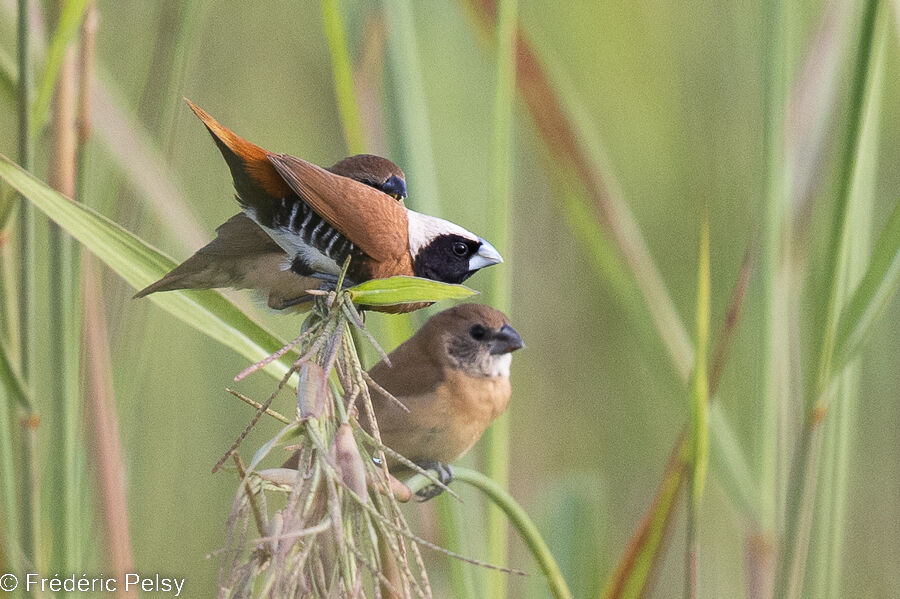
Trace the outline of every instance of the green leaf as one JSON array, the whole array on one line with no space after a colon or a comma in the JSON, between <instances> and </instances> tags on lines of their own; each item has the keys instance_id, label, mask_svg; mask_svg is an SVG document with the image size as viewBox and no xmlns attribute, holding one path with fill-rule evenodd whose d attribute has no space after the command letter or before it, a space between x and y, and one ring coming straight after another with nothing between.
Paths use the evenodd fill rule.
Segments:
<instances>
[{"instance_id":1,"label":"green leaf","mask_svg":"<svg viewBox=\"0 0 900 599\"><path fill-rule=\"evenodd\" d=\"M479 293L465 286L443 283L424 278L401 276L371 280L351 288L348 291L353 302L359 305L376 306L384 306L425 302L434 302L453 299L455 300L467 298Z\"/></svg>"},{"instance_id":2,"label":"green leaf","mask_svg":"<svg viewBox=\"0 0 900 599\"><path fill-rule=\"evenodd\" d=\"M872 257L863 278L842 313L839 321L835 345L835 354L837 358L832 372L838 372L858 351L874 328L875 324L889 304L900 282L900 201L898 201L878 241L873 249Z\"/></svg>"},{"instance_id":3,"label":"green leaf","mask_svg":"<svg viewBox=\"0 0 900 599\"><path fill-rule=\"evenodd\" d=\"M160 278L176 265L174 261L120 226L82 204L74 202L48 187L4 156L0 155L0 177L13 187L136 289L142 288ZM242 313L237 307L216 291L175 291L151 295L149 299L174 316L252 361L263 359L283 346L283 342ZM275 377L281 378L287 371L288 366L281 360L267 365L266 370Z\"/></svg>"}]
</instances>

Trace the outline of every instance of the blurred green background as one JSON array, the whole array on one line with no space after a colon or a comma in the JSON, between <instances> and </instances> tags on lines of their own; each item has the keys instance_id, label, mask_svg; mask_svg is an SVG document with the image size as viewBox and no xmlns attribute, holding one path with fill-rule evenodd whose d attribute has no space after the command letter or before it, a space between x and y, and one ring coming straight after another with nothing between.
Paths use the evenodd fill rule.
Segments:
<instances>
[{"instance_id":1,"label":"blurred green background","mask_svg":"<svg viewBox=\"0 0 900 599\"><path fill-rule=\"evenodd\" d=\"M596 597L653 498L669 453L688 415L688 395L658 341L639 331L571 229L562 206L570 193L522 103L514 111L512 243L500 249L512 270L512 321L528 346L514 357L511 419L511 492L538 521L577 596ZM553 58L582 104L608 159L683 321L692 332L701 206L709 205L712 271L712 333L717 333L745 251L759 238L764 175L762 10L755 3L579 2L563 4L520 0L519 17L539 56ZM121 149L96 126L87 157L82 199L180 261L212 237L215 227L237 211L229 173L206 132L180 99L186 96L244 137L268 149L329 165L347 154L332 81L331 60L318 4L289 2L117 2L99 1L98 78L127 118L143 127L167 168L157 186L174 184L194 222L164 218L172 208L155 208L110 157ZM138 571L186 576L188 597L210 596L219 564L206 556L220 547L235 487L234 476L209 470L247 423L252 411L223 392L247 362L145 301L130 301L133 291L107 272L104 289L114 363L114 384L125 463L132 543ZM482 235L490 213L495 52L460 3L429 0L411 3L443 216ZM895 299L864 355L858 419L854 429L844 568L845 597L900 597L900 423L900 303ZM856 19L843 1L798 3L790 32L798 70L805 62L825 14L832 11L838 53L832 74L825 59L811 74L830 80L835 105L812 104L826 118L819 131L820 156L808 195L795 197L798 280L814 288L831 205L835 132L842 126ZM407 170L410 206L419 206L421 191L400 140L398 97L419 91L398 80L385 54L396 16L381 3L344 1L346 28L353 66L374 80L372 106L364 104L364 117L374 132L368 149L391 158ZM758 460L763 287L753 276L718 395L753 471ZM700 517L700 597L735 597L744 594L744 546L748 525L712 473ZM900 188L900 101L895 5L882 15L889 20L873 221L876 235ZM653 596L666 597L682 592L683 508L675 522ZM56 351L46 332L47 308L39 296L35 389L39 398L49 387ZM512 597L546 597L545 586L522 543L512 537L510 565L535 574L511 580ZM269 313L241 294L234 294L260 321L284 338L294 337L301 320ZM85 485L87 572L102 571L101 533L89 511L90 487ZM15 106L7 100L0 111L0 153L15 157ZM440 542L432 504L408 508L422 536ZM447 557L427 552L437 596L448 596ZM479 512L466 512L469 545L461 552L481 558ZM14 55L13 7L3 2L0 48ZM238 385L248 396L266 397L272 381L259 374ZM255 448L278 428L265 420L244 444ZM808 351L810 323L799 316L797 350ZM34 172L45 172L47 156L39 144ZM485 288L489 274L479 272L468 285ZM391 327L390 317L376 316L375 328ZM38 251L38 271L46 272L44 252ZM39 246L47 227L39 216ZM287 395L277 409L291 413Z\"/></svg>"}]
</instances>

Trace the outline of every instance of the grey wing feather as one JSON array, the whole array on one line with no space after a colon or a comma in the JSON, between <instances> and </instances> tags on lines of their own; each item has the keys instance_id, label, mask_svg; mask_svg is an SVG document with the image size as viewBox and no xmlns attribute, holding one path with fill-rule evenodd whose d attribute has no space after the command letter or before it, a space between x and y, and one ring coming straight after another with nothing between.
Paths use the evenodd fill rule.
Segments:
<instances>
[{"instance_id":1,"label":"grey wing feather","mask_svg":"<svg viewBox=\"0 0 900 599\"><path fill-rule=\"evenodd\" d=\"M283 269L288 259L284 252L270 236L246 215L240 212L217 228L217 237L161 279L137 293L134 297L139 298L155 292L179 289L205 289L223 287L246 288L250 287L269 289L276 287L296 288L300 290L305 284L302 278Z\"/></svg>"}]
</instances>

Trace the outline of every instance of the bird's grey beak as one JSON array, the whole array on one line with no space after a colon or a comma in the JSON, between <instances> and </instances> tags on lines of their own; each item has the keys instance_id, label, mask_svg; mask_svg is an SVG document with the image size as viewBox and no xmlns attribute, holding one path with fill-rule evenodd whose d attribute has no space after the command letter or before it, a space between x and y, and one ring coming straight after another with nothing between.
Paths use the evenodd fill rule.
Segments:
<instances>
[{"instance_id":1,"label":"bird's grey beak","mask_svg":"<svg viewBox=\"0 0 900 599\"><path fill-rule=\"evenodd\" d=\"M525 347L523 340L516 330L507 323L497 332L489 342L490 352L493 355L506 354Z\"/></svg>"},{"instance_id":2,"label":"bird's grey beak","mask_svg":"<svg viewBox=\"0 0 900 599\"><path fill-rule=\"evenodd\" d=\"M483 239L479 238L481 244L477 253L472 256L469 261L469 272L472 273L482 268L503 262L502 256L490 243Z\"/></svg>"}]
</instances>

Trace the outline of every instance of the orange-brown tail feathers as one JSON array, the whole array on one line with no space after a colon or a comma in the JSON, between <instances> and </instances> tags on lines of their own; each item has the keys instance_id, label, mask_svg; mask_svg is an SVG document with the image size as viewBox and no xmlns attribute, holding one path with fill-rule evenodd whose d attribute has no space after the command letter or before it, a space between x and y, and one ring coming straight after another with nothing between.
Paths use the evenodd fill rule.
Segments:
<instances>
[{"instance_id":1,"label":"orange-brown tail feathers","mask_svg":"<svg viewBox=\"0 0 900 599\"><path fill-rule=\"evenodd\" d=\"M290 188L267 158L267 151L242 138L222 125L206 112L186 98L184 99L209 131L230 168L233 177L234 185L241 203L257 206L291 194Z\"/></svg>"}]
</instances>

